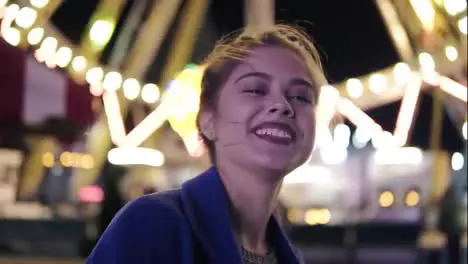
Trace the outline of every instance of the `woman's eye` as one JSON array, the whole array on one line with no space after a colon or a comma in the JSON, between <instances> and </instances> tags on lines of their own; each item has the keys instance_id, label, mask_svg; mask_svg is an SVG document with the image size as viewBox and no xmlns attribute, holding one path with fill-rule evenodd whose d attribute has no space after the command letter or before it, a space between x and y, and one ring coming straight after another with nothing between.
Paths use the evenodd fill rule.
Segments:
<instances>
[{"instance_id":1,"label":"woman's eye","mask_svg":"<svg viewBox=\"0 0 468 264\"><path fill-rule=\"evenodd\" d=\"M294 100L296 100L302 103L306 103L308 104L312 103L312 100L305 96L302 96L298 95L300 96L291 96L290 98Z\"/></svg>"},{"instance_id":2,"label":"woman's eye","mask_svg":"<svg viewBox=\"0 0 468 264\"><path fill-rule=\"evenodd\" d=\"M263 95L264 93L262 90L258 89L251 89L247 90L244 92L256 95Z\"/></svg>"},{"instance_id":3,"label":"woman's eye","mask_svg":"<svg viewBox=\"0 0 468 264\"><path fill-rule=\"evenodd\" d=\"M243 92L246 93L253 95L264 95L266 94L266 90L262 87L257 87L253 88L249 88L244 90Z\"/></svg>"}]
</instances>

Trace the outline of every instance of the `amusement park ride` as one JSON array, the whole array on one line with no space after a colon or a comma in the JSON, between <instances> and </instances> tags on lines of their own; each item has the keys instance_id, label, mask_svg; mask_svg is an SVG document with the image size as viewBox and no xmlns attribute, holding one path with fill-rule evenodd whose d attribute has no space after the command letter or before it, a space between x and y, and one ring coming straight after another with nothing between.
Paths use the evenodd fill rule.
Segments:
<instances>
[{"instance_id":1,"label":"amusement park ride","mask_svg":"<svg viewBox=\"0 0 468 264\"><path fill-rule=\"evenodd\" d=\"M99 58L111 38L126 1L122 0L101 0L90 20L83 41L76 46L51 23L50 19L55 10L63 4L64 0L0 0L1 37L10 45L31 51L37 61L51 68L62 68L74 82L85 85L98 102L102 102L102 108L96 107L97 121L87 133L86 151L92 158L92 166L78 169L74 191L94 182L107 159L110 163L125 165L174 166L185 163L205 163L206 159L196 131L195 118L198 108L198 98L203 65L192 65L190 60L197 36L205 18L205 11L209 4L209 0L190 0L183 4L180 0L136 1L118 37L116 46L107 65L100 65ZM449 112L452 120L466 139L467 67L467 21L465 0L375 0L401 61L391 67L363 76L357 76L342 83L333 83L323 87L318 110L319 127L326 135L331 121L337 114L347 119L368 137L365 142L372 140L376 147L401 147L406 146L421 93L428 90L433 94L434 102L431 138L431 145L438 158L434 165L434 175L439 175L447 158L440 148L441 114L444 108ZM38 142L28 158L25 173L27 177L20 187L20 195L27 196L37 188L36 184L43 173L45 152L53 152L54 144ZM246 1L245 10L246 30L261 31L274 23L274 0L269 0ZM149 66L157 55L180 8L180 20L159 83L146 83L144 78ZM401 100L395 131L384 131L380 125L367 115L364 111ZM135 123L130 132L125 124L125 118L130 113ZM146 117L143 108L151 106L152 110ZM169 122L173 131L163 128L165 121ZM146 20L142 21L143 12L149 12ZM132 42L132 34L136 34L136 39ZM183 139L181 145L176 135Z\"/></svg>"}]
</instances>

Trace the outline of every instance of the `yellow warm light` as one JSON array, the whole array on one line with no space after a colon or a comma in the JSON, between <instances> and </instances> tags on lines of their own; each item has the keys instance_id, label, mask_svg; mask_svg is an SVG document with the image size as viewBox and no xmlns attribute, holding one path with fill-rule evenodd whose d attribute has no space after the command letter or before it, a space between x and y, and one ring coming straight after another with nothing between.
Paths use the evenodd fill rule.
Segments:
<instances>
[{"instance_id":1,"label":"yellow warm light","mask_svg":"<svg viewBox=\"0 0 468 264\"><path fill-rule=\"evenodd\" d=\"M465 121L462 126L462 134L464 139L467 140L468 136L468 132L467 121Z\"/></svg>"},{"instance_id":2,"label":"yellow warm light","mask_svg":"<svg viewBox=\"0 0 468 264\"><path fill-rule=\"evenodd\" d=\"M67 66L70 62L72 57L72 51L70 48L66 47L62 47L58 49L58 50L55 57L56 63L59 67L63 68Z\"/></svg>"},{"instance_id":3,"label":"yellow warm light","mask_svg":"<svg viewBox=\"0 0 468 264\"><path fill-rule=\"evenodd\" d=\"M304 218L304 214L301 210L295 209L290 209L289 211L288 209L287 215L288 221L292 223L297 223L302 222Z\"/></svg>"},{"instance_id":4,"label":"yellow warm light","mask_svg":"<svg viewBox=\"0 0 468 264\"><path fill-rule=\"evenodd\" d=\"M106 75L103 82L103 88L107 91L115 91L119 89L122 83L122 76L117 72L110 72L106 74Z\"/></svg>"},{"instance_id":5,"label":"yellow warm light","mask_svg":"<svg viewBox=\"0 0 468 264\"><path fill-rule=\"evenodd\" d=\"M114 29L114 23L104 20L97 20L92 26L90 30L90 38L93 43L99 45L97 46L102 46L106 44L109 40L111 37L112 33Z\"/></svg>"},{"instance_id":6,"label":"yellow warm light","mask_svg":"<svg viewBox=\"0 0 468 264\"><path fill-rule=\"evenodd\" d=\"M435 67L435 62L433 58L429 53L423 52L418 55L418 57L419 63L423 71L431 72L435 71L436 65Z\"/></svg>"},{"instance_id":7,"label":"yellow warm light","mask_svg":"<svg viewBox=\"0 0 468 264\"><path fill-rule=\"evenodd\" d=\"M86 169L92 169L94 166L94 160L92 156L88 154L85 154L81 156L80 165L81 168Z\"/></svg>"},{"instance_id":8,"label":"yellow warm light","mask_svg":"<svg viewBox=\"0 0 468 264\"><path fill-rule=\"evenodd\" d=\"M20 7L19 6L15 4L11 4L5 9L1 23L0 30L2 35L5 35L6 31L10 28L11 28L12 23L15 19L20 9Z\"/></svg>"},{"instance_id":9,"label":"yellow warm light","mask_svg":"<svg viewBox=\"0 0 468 264\"><path fill-rule=\"evenodd\" d=\"M379 203L381 207L386 208L391 206L394 204L395 198L393 193L389 191L383 191L379 196Z\"/></svg>"},{"instance_id":10,"label":"yellow warm light","mask_svg":"<svg viewBox=\"0 0 468 264\"><path fill-rule=\"evenodd\" d=\"M40 9L41 8L45 7L49 2L49 0L30 0L31 5L35 7Z\"/></svg>"},{"instance_id":11,"label":"yellow warm light","mask_svg":"<svg viewBox=\"0 0 468 264\"><path fill-rule=\"evenodd\" d=\"M304 218L304 220L307 224L312 225L324 225L329 223L331 219L331 214L329 210L325 208L326 209L311 209L306 211Z\"/></svg>"},{"instance_id":12,"label":"yellow warm light","mask_svg":"<svg viewBox=\"0 0 468 264\"><path fill-rule=\"evenodd\" d=\"M38 49L34 52L34 56L38 62L42 62L41 63L45 61L46 58L45 57L43 54L40 49Z\"/></svg>"},{"instance_id":13,"label":"yellow warm light","mask_svg":"<svg viewBox=\"0 0 468 264\"><path fill-rule=\"evenodd\" d=\"M15 28L9 28L3 31L3 37L7 43L8 43L13 46L18 46L21 41L21 34L19 30Z\"/></svg>"},{"instance_id":14,"label":"yellow warm light","mask_svg":"<svg viewBox=\"0 0 468 264\"><path fill-rule=\"evenodd\" d=\"M73 162L72 160L73 156L72 153L68 152L63 152L60 156L59 160L62 166L65 167L71 167Z\"/></svg>"},{"instance_id":15,"label":"yellow warm light","mask_svg":"<svg viewBox=\"0 0 468 264\"><path fill-rule=\"evenodd\" d=\"M94 165L94 161L92 156L88 154L84 154L71 152L66 151L61 154L59 158L59 162L63 167L67 167L87 169L91 169ZM53 153L48 152L43 154L42 158L42 162L45 167L50 168L55 165L55 157Z\"/></svg>"},{"instance_id":16,"label":"yellow warm light","mask_svg":"<svg viewBox=\"0 0 468 264\"><path fill-rule=\"evenodd\" d=\"M413 190L412 190L408 192L405 197L405 204L409 207L414 207L418 205L420 201L420 196L418 192Z\"/></svg>"},{"instance_id":17,"label":"yellow warm light","mask_svg":"<svg viewBox=\"0 0 468 264\"><path fill-rule=\"evenodd\" d=\"M2 8L6 6L8 2L8 0L0 0L0 8Z\"/></svg>"},{"instance_id":18,"label":"yellow warm light","mask_svg":"<svg viewBox=\"0 0 468 264\"><path fill-rule=\"evenodd\" d=\"M53 154L49 152L43 154L42 159L43 166L49 168L53 167L55 162L55 158Z\"/></svg>"},{"instance_id":19,"label":"yellow warm light","mask_svg":"<svg viewBox=\"0 0 468 264\"><path fill-rule=\"evenodd\" d=\"M467 30L468 24L467 26L468 21L467 20L467 16L466 16L462 18L458 21L458 27L461 33L462 33L466 35L468 32L468 28Z\"/></svg>"},{"instance_id":20,"label":"yellow warm light","mask_svg":"<svg viewBox=\"0 0 468 264\"><path fill-rule=\"evenodd\" d=\"M346 87L349 97L354 98L358 98L363 94L364 88L360 80L355 78L350 78L346 83Z\"/></svg>"},{"instance_id":21,"label":"yellow warm light","mask_svg":"<svg viewBox=\"0 0 468 264\"><path fill-rule=\"evenodd\" d=\"M126 98L130 100L134 100L139 97L140 91L140 84L137 79L132 78L128 78L130 79L125 80L123 84L123 93L125 97Z\"/></svg>"},{"instance_id":22,"label":"yellow warm light","mask_svg":"<svg viewBox=\"0 0 468 264\"><path fill-rule=\"evenodd\" d=\"M46 57L45 63L48 68L53 69L57 66L55 58L52 56L48 56L50 57Z\"/></svg>"},{"instance_id":23,"label":"yellow warm light","mask_svg":"<svg viewBox=\"0 0 468 264\"><path fill-rule=\"evenodd\" d=\"M44 36L44 29L40 27L37 28L35 28L30 31L27 36L27 40L30 45L38 45Z\"/></svg>"},{"instance_id":24,"label":"yellow warm light","mask_svg":"<svg viewBox=\"0 0 468 264\"><path fill-rule=\"evenodd\" d=\"M103 70L99 67L95 67L88 70L86 74L86 80L89 84L93 85L98 83L101 82L104 74Z\"/></svg>"},{"instance_id":25,"label":"yellow warm light","mask_svg":"<svg viewBox=\"0 0 468 264\"><path fill-rule=\"evenodd\" d=\"M155 103L159 100L160 96L160 93L159 88L156 84L148 83L143 86L141 92L141 97L143 101L150 104Z\"/></svg>"},{"instance_id":26,"label":"yellow warm light","mask_svg":"<svg viewBox=\"0 0 468 264\"><path fill-rule=\"evenodd\" d=\"M81 160L81 156L83 156L79 153L75 153L71 152L69 155L69 165L70 167L79 168L81 166L80 162Z\"/></svg>"},{"instance_id":27,"label":"yellow warm light","mask_svg":"<svg viewBox=\"0 0 468 264\"><path fill-rule=\"evenodd\" d=\"M32 26L36 20L37 18L37 11L29 7L24 7L20 9L16 17L16 24L20 27L26 29Z\"/></svg>"},{"instance_id":28,"label":"yellow warm light","mask_svg":"<svg viewBox=\"0 0 468 264\"><path fill-rule=\"evenodd\" d=\"M58 43L57 39L56 39L52 37L47 37L42 43L40 49L45 52L49 52L47 54L53 53L57 49Z\"/></svg>"},{"instance_id":29,"label":"yellow warm light","mask_svg":"<svg viewBox=\"0 0 468 264\"><path fill-rule=\"evenodd\" d=\"M417 15L423 26L427 31L432 31L434 30L435 20L435 11L432 3L431 0L410 0L410 2Z\"/></svg>"},{"instance_id":30,"label":"yellow warm light","mask_svg":"<svg viewBox=\"0 0 468 264\"><path fill-rule=\"evenodd\" d=\"M398 85L403 85L407 83L410 79L412 75L412 73L411 69L408 64L402 62L398 62L394 67L393 72L393 77Z\"/></svg>"},{"instance_id":31,"label":"yellow warm light","mask_svg":"<svg viewBox=\"0 0 468 264\"><path fill-rule=\"evenodd\" d=\"M185 146L191 155L195 155L200 146L197 137L196 117L198 112L199 102L199 98L201 90L201 81L203 70L201 67L185 68L170 85L168 89L167 100L172 102L170 114L168 120L171 126L179 135L184 141Z\"/></svg>"},{"instance_id":32,"label":"yellow warm light","mask_svg":"<svg viewBox=\"0 0 468 264\"><path fill-rule=\"evenodd\" d=\"M78 56L74 58L72 62L72 69L77 72L81 72L85 70L86 68L87 63L86 59L82 56Z\"/></svg>"},{"instance_id":33,"label":"yellow warm light","mask_svg":"<svg viewBox=\"0 0 468 264\"><path fill-rule=\"evenodd\" d=\"M368 81L369 83L369 88L372 92L376 94L380 94L386 90L387 86L387 79L384 74L378 73L376 73L371 75Z\"/></svg>"},{"instance_id":34,"label":"yellow warm light","mask_svg":"<svg viewBox=\"0 0 468 264\"><path fill-rule=\"evenodd\" d=\"M466 10L467 6L467 4L466 0L444 0L444 7L447 12L449 15L454 16Z\"/></svg>"},{"instance_id":35,"label":"yellow warm light","mask_svg":"<svg viewBox=\"0 0 468 264\"><path fill-rule=\"evenodd\" d=\"M99 82L95 84L90 84L89 89L89 90L92 95L97 97L102 95L104 91L103 87L101 82Z\"/></svg>"},{"instance_id":36,"label":"yellow warm light","mask_svg":"<svg viewBox=\"0 0 468 264\"><path fill-rule=\"evenodd\" d=\"M58 43L58 42L55 38L51 37L48 37L44 39L44 40L41 44L40 48L36 51L36 59L40 62L46 62L48 67L54 66L51 64L55 64L55 55Z\"/></svg>"},{"instance_id":37,"label":"yellow warm light","mask_svg":"<svg viewBox=\"0 0 468 264\"><path fill-rule=\"evenodd\" d=\"M447 46L445 49L445 54L448 60L453 62L453 61L457 60L458 56L458 52L456 48L452 46Z\"/></svg>"}]
</instances>

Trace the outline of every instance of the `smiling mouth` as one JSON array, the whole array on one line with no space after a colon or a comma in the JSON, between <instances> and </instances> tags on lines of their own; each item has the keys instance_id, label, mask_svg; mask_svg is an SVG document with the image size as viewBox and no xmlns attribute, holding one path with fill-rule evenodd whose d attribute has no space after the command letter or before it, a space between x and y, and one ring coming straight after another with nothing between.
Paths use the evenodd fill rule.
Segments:
<instances>
[{"instance_id":1,"label":"smiling mouth","mask_svg":"<svg viewBox=\"0 0 468 264\"><path fill-rule=\"evenodd\" d=\"M275 144L286 145L290 144L294 141L295 135L294 131L292 129L289 125L278 123L264 123L254 129L254 133L257 137L261 139Z\"/></svg>"}]
</instances>

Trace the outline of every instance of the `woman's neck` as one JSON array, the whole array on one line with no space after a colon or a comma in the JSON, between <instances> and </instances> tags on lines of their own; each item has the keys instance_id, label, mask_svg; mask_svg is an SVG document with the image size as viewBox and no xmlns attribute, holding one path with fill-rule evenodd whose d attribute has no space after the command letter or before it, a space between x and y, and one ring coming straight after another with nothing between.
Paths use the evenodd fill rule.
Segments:
<instances>
[{"instance_id":1,"label":"woman's neck","mask_svg":"<svg viewBox=\"0 0 468 264\"><path fill-rule=\"evenodd\" d=\"M267 226L273 211L276 208L278 195L282 181L282 176L275 177L272 175L260 175L239 167L226 164L218 165L218 169L231 203L230 205L232 221L235 234L241 246L250 251L260 253L266 253L268 249L266 238L266 232Z\"/></svg>"}]
</instances>

